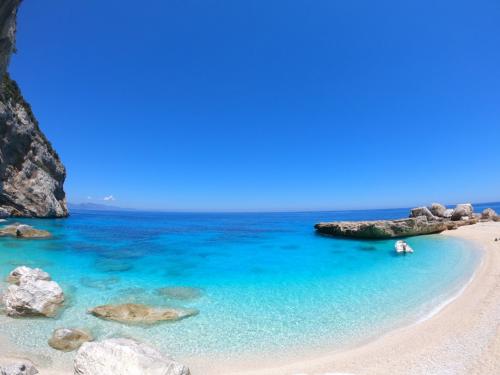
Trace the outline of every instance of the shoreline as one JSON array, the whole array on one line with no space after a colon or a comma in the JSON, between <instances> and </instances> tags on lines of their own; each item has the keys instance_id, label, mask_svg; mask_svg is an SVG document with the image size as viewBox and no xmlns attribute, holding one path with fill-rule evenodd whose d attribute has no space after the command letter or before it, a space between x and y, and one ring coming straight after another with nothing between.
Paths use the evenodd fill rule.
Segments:
<instances>
[{"instance_id":1,"label":"shoreline","mask_svg":"<svg viewBox=\"0 0 500 375\"><path fill-rule=\"evenodd\" d=\"M471 374L496 374L500 371L500 353L500 339L496 337L496 331L500 329L500 273L496 274L500 269L500 242L494 242L495 234L500 237L500 223L486 222L445 232L440 235L458 238L475 243L477 251L482 251L482 258L468 281L449 297L415 322L395 328L354 347L325 353L292 358L285 366L277 366L268 360L259 361L259 368L249 369L249 363L234 363L228 368L226 363L218 365L217 361L210 362L209 368L201 365L205 362L193 359L192 367L187 357L183 362L191 367L193 375L200 374L200 367L204 368L203 375L305 375L342 373L347 374L426 374L430 373ZM43 366L37 366L41 374L50 374L55 375L72 373L71 368L47 368ZM0 351L4 353L15 352L15 348L9 347L2 338L0 345ZM3 354L0 358L0 366L8 358ZM9 360L24 358L11 355Z\"/></svg>"},{"instance_id":2,"label":"shoreline","mask_svg":"<svg viewBox=\"0 0 500 375\"><path fill-rule=\"evenodd\" d=\"M485 222L444 232L440 235L458 238L475 243L477 250L483 252L482 259L470 280L455 296L442 303L435 312L409 325L388 332L371 341L351 349L336 351L313 358L294 361L285 366L252 370L214 371L207 374L242 375L288 375L381 374L423 374L472 374L491 375L500 373L500 333L500 294L500 242L494 242L495 235L500 236L500 222Z\"/></svg>"}]
</instances>

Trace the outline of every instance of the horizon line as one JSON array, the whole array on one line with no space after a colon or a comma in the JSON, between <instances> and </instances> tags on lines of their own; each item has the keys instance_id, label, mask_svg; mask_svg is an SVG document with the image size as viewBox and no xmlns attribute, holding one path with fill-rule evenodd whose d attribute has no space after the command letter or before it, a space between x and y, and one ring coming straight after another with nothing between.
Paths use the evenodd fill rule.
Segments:
<instances>
[{"instance_id":1,"label":"horizon line","mask_svg":"<svg viewBox=\"0 0 500 375\"><path fill-rule=\"evenodd\" d=\"M190 209L140 208L124 207L99 203L92 203L88 202L77 203L69 202L67 206L84 206L87 204L94 205L104 208L102 209L82 209L86 211L106 211L111 212L128 211L145 212L168 213L236 213L288 213L339 212L362 211L396 210L409 209L415 207L422 207L427 205L415 206L405 206L378 208L363 208L341 209L278 209L274 210L268 209L257 209L253 210L235 209L206 209L208 210ZM465 202L473 205L500 204L500 200L497 201L475 202ZM453 206L461 203L447 203L443 206ZM74 207L74 209L78 209L80 207Z\"/></svg>"}]
</instances>

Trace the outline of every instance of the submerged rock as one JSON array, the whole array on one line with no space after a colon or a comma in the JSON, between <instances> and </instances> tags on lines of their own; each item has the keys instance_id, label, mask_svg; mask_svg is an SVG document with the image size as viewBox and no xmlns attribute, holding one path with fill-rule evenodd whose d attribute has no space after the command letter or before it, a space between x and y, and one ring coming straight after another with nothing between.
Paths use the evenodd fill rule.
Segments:
<instances>
[{"instance_id":1,"label":"submerged rock","mask_svg":"<svg viewBox=\"0 0 500 375\"><path fill-rule=\"evenodd\" d=\"M493 220L498 216L496 212L492 209L491 208L487 208L481 212L481 220Z\"/></svg>"},{"instance_id":2,"label":"submerged rock","mask_svg":"<svg viewBox=\"0 0 500 375\"><path fill-rule=\"evenodd\" d=\"M179 286L177 287L166 287L157 289L157 294L173 299L184 300L190 300L199 298L203 295L203 291L198 288Z\"/></svg>"},{"instance_id":3,"label":"submerged rock","mask_svg":"<svg viewBox=\"0 0 500 375\"><path fill-rule=\"evenodd\" d=\"M43 280L50 281L51 279L50 275L46 272L39 268L32 268L24 266L20 266L11 271L7 279L8 283L19 285L22 277L29 277L35 280Z\"/></svg>"},{"instance_id":4,"label":"submerged rock","mask_svg":"<svg viewBox=\"0 0 500 375\"><path fill-rule=\"evenodd\" d=\"M412 218L416 218L421 216L425 216L428 220L435 220L436 218L427 207L419 207L411 209L410 216Z\"/></svg>"},{"instance_id":5,"label":"submerged rock","mask_svg":"<svg viewBox=\"0 0 500 375\"><path fill-rule=\"evenodd\" d=\"M42 316L51 317L55 316L58 309L64 301L64 295L62 290L56 282L45 279L50 277L48 274L41 270L26 269L18 270L22 267L19 268L11 272L13 284L9 286L2 297L2 301L5 306L5 311L7 315L12 317L35 316ZM17 272L23 272L26 274L18 277Z\"/></svg>"},{"instance_id":6,"label":"submerged rock","mask_svg":"<svg viewBox=\"0 0 500 375\"><path fill-rule=\"evenodd\" d=\"M441 221L428 221L425 216L421 216L413 218L394 220L364 221L354 222L350 221L342 222L332 222L320 223L315 225L317 232L328 235L369 239L376 239L391 238L439 233L447 229L446 223Z\"/></svg>"},{"instance_id":7,"label":"submerged rock","mask_svg":"<svg viewBox=\"0 0 500 375\"><path fill-rule=\"evenodd\" d=\"M451 220L455 221L462 220L466 217L468 218L472 218L473 216L473 211L474 213L473 206L469 203L465 203L467 204L458 204L455 208L451 217Z\"/></svg>"},{"instance_id":8,"label":"submerged rock","mask_svg":"<svg viewBox=\"0 0 500 375\"><path fill-rule=\"evenodd\" d=\"M128 304L112 305L105 305L96 307L89 311L93 315L102 319L115 321L128 324L153 324L166 321L176 321L199 314L198 311L194 309L181 309L167 308L151 307L146 305L140 304L126 303Z\"/></svg>"},{"instance_id":9,"label":"submerged rock","mask_svg":"<svg viewBox=\"0 0 500 375\"><path fill-rule=\"evenodd\" d=\"M35 375L39 373L32 363L25 361L27 362L18 363L2 367L1 365L0 367L0 375Z\"/></svg>"},{"instance_id":10,"label":"submerged rock","mask_svg":"<svg viewBox=\"0 0 500 375\"><path fill-rule=\"evenodd\" d=\"M85 342L92 341L93 339L92 335L84 330L64 328L60 328L53 331L52 337L48 340L48 344L54 349L66 352L73 351L77 349Z\"/></svg>"},{"instance_id":11,"label":"submerged rock","mask_svg":"<svg viewBox=\"0 0 500 375\"><path fill-rule=\"evenodd\" d=\"M19 238L47 238L51 236L50 232L44 230L40 230L28 225L16 223L9 225L0 228L0 236L9 236Z\"/></svg>"},{"instance_id":12,"label":"submerged rock","mask_svg":"<svg viewBox=\"0 0 500 375\"><path fill-rule=\"evenodd\" d=\"M86 277L80 279L80 283L84 286L89 288L93 288L103 290L107 290L111 289L116 285L120 283L120 278L116 277L112 277L101 279L97 279Z\"/></svg>"},{"instance_id":13,"label":"submerged rock","mask_svg":"<svg viewBox=\"0 0 500 375\"><path fill-rule=\"evenodd\" d=\"M130 375L134 374L149 375L190 375L189 368L164 355L150 346L131 339L119 338L105 340L100 342L88 342L83 344L77 353L74 362L74 371L76 375Z\"/></svg>"},{"instance_id":14,"label":"submerged rock","mask_svg":"<svg viewBox=\"0 0 500 375\"><path fill-rule=\"evenodd\" d=\"M101 271L106 272L125 272L130 270L134 267L131 263L118 260L110 259L99 259L95 264L97 268Z\"/></svg>"}]
</instances>

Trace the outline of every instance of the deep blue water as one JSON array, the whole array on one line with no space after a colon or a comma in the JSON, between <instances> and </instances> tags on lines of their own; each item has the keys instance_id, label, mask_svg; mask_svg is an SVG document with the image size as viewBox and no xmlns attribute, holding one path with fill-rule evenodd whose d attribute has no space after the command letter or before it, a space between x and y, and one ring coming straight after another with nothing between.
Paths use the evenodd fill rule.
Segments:
<instances>
[{"instance_id":1,"label":"deep blue water","mask_svg":"<svg viewBox=\"0 0 500 375\"><path fill-rule=\"evenodd\" d=\"M68 297L68 303L57 319L12 319L0 328L2 333L29 353L43 354L46 361L66 361L72 356L54 351L45 344L54 328L66 326L88 328L99 338L122 335L142 339L181 359L196 356L217 356L229 360L240 356L265 353L277 356L293 351L340 348L379 334L397 325L415 321L459 289L471 275L480 257L471 244L438 235L415 237L407 240L416 251L413 255L395 256L394 241L362 241L330 238L315 234L313 225L320 221L395 218L407 216L408 209L339 212L215 214L203 213L101 212L73 212L71 218L54 220L25 220L30 224L50 230L54 235L50 240L21 240L0 238L0 274L2 278L17 265L37 266L47 271L60 283ZM149 327L128 326L100 320L85 313L90 308L102 303L144 302L158 306L190 307L200 310L199 315L182 321ZM170 299L157 293L157 287L184 286L202 288L202 298L185 301Z\"/></svg>"}]
</instances>

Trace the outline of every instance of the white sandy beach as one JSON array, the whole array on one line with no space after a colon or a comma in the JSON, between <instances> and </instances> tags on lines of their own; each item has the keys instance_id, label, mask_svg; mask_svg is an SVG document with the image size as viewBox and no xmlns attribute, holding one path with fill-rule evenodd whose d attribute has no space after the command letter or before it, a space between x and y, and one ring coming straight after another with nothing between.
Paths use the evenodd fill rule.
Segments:
<instances>
[{"instance_id":1,"label":"white sandy beach","mask_svg":"<svg viewBox=\"0 0 500 375\"><path fill-rule=\"evenodd\" d=\"M447 231L442 235L458 237L475 242L484 254L482 262L476 271L474 277L462 293L427 320L391 332L376 340L351 350L326 354L318 358L300 359L291 359L288 365L274 368L270 363L254 363L255 369L249 370L235 364L234 368L219 368L216 363L202 373L192 366L193 375L233 374L237 375L332 374L337 373L362 374L500 374L500 241L494 242L495 237L500 238L500 223L488 222L460 228L454 231ZM0 358L0 364L12 361L16 357L14 348L7 348L4 341L0 346L0 353L9 352L10 358ZM70 374L71 368L64 371L45 368L34 360L42 374Z\"/></svg>"}]
</instances>

